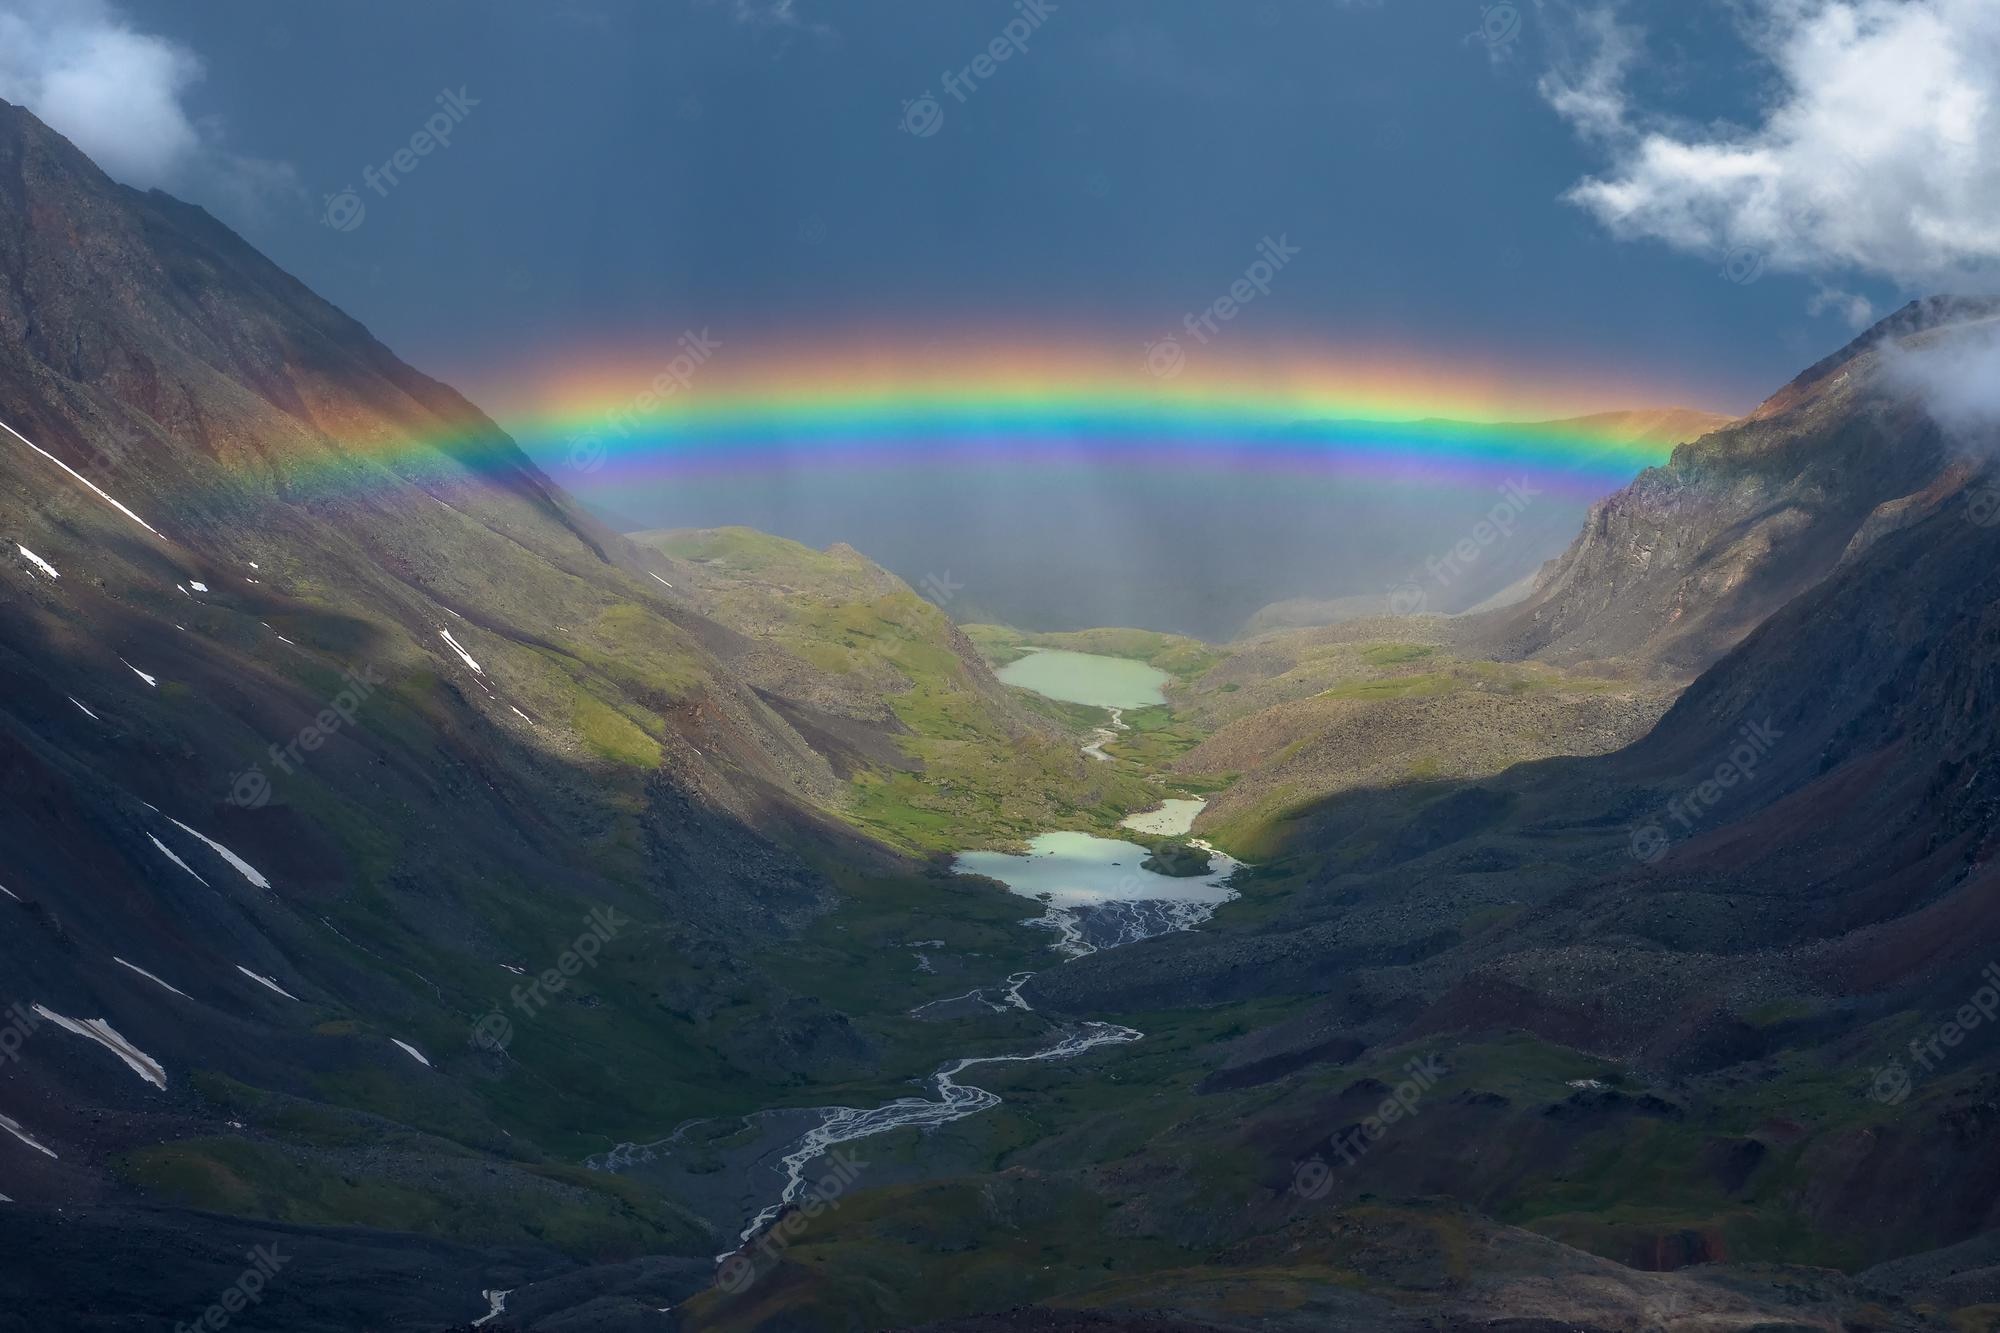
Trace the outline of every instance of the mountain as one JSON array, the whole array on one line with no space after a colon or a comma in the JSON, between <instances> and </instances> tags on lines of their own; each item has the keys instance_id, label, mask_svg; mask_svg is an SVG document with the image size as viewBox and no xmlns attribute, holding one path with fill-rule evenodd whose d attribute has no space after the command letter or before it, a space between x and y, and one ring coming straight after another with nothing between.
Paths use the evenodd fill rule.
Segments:
<instances>
[{"instance_id":1,"label":"mountain","mask_svg":"<svg viewBox=\"0 0 2000 1333\"><path fill-rule=\"evenodd\" d=\"M1879 350L1848 354L1776 398L1762 417L1790 441L1785 470L1762 458L1774 436L1729 435L1751 457L1687 457L1606 504L1607 513L1637 513L1667 485L1725 487L1739 512L1773 513L1869 439L1889 472L1929 458L1945 481L1843 543L1826 569L1787 567L1821 545L1784 546L1721 591L1801 589L1727 648L1640 740L1604 755L1546 759L1468 781L1359 782L1292 814L1247 896L1255 905L1206 929L1098 955L1034 979L1025 990L1037 1006L1098 1016L1143 1014L1160 1031L1162 1009L1272 1016L1206 1045L1205 1109L1172 1122L1093 1175L1114 1210L1141 1208L1210 1259L1145 1297L1145 1309L1194 1321L1289 1308L1268 1256L1375 1269L1392 1288L1471 1233L1490 1254L1506 1224L1640 1270L1690 1275L1694 1284L1644 1293L1554 1278L1561 1261L1535 1261L1536 1279L1485 1301L1479 1317L1551 1318L1584 1328L1640 1328L1666 1311L1722 1316L1700 1283L1722 1279L1754 1316L1780 1327L1766 1282L1790 1286L1812 1326L1923 1327L1932 1315L1976 1323L2000 1292L2000 1218L1992 1209L2000 1038L1985 1012L2000 994L1994 915L1997 796L1989 765L2000 559L1989 470L1952 463L1918 393L1881 372ZM1926 302L1862 343L1955 336L1964 307ZM1750 602L1700 598L1708 631L1673 640L1685 654L1751 616ZM1862 516L1859 500L1828 498L1814 513ZM1433 1291L1408 1298L1432 1318L1451 1312ZM1201 1169L1214 1153L1237 1163L1233 1177ZM1759 474L1784 501L1744 494Z\"/></svg>"},{"instance_id":2,"label":"mountain","mask_svg":"<svg viewBox=\"0 0 2000 1333\"><path fill-rule=\"evenodd\" d=\"M1405 615L1420 611L1448 614L1487 609L1487 602L1506 603L1510 587L1531 578L1544 562L1571 540L1586 511L1570 497L1538 495L1519 500L1503 495L1511 515L1505 540L1480 549L1474 562L1438 561L1442 579L1424 559L1381 587L1334 597L1294 597L1265 605L1242 623L1238 639L1385 615ZM1651 445L1662 449L1702 438L1732 423L1729 417L1690 409L1672 408L1602 413L1584 417L1523 425L1524 433L1597 440L1606 445ZM1475 496L1481 501L1467 517L1468 531L1491 503ZM1440 542L1440 556L1463 534L1455 532ZM1352 589L1352 570L1340 573Z\"/></svg>"},{"instance_id":3,"label":"mountain","mask_svg":"<svg viewBox=\"0 0 2000 1333\"><path fill-rule=\"evenodd\" d=\"M1632 485L1595 506L1569 550L1542 569L1531 597L1492 615L1484 631L1495 652L1562 663L1607 662L1691 676L1738 642L1765 618L1886 533L1929 512L1964 485L1974 468L1897 376L1899 359L1915 349L1936 351L1986 336L2000 301L1942 298L1913 303L1799 377L1743 420L1676 449L1670 464L1645 471Z\"/></svg>"},{"instance_id":4,"label":"mountain","mask_svg":"<svg viewBox=\"0 0 2000 1333\"><path fill-rule=\"evenodd\" d=\"M0 1082L0 1236L45 1262L15 1285L9 1315L40 1327L166 1327L198 1316L242 1273L245 1248L276 1244L294 1266L260 1313L294 1328L443 1327L485 1312L482 1290L545 1284L539 1304L583 1327L619 1327L710 1282L713 1255L742 1223L733 1206L705 1216L648 1186L578 1166L585 1154L662 1133L689 1117L890 1088L935 1062L895 1026L864 1025L823 997L841 992L906 1008L928 996L901 978L856 986L923 916L921 869L855 827L850 784L858 757L892 753L902 729L863 707L847 670L788 660L780 689L745 656L743 635L703 613L707 571L609 532L587 516L466 400L407 365L196 207L117 185L24 110L0 104L0 744L11 799L0 807L0 967L8 1013ZM827 912L895 903L895 924L826 932ZM771 950L811 937L811 958L773 964ZM598 1267L589 1290L562 1285L585 1264ZM969 687L1001 717L994 684Z\"/></svg>"},{"instance_id":5,"label":"mountain","mask_svg":"<svg viewBox=\"0 0 2000 1333\"><path fill-rule=\"evenodd\" d=\"M0 822L0 1220L11 1327L166 1330L255 1298L243 1326L505 1330L714 1329L1980 1327L2000 1300L1994 735L2000 556L1989 474L1957 455L1895 358L1974 335L1985 305L1924 302L1611 500L1527 603L1474 617L1393 617L1215 646L1146 631L972 631L851 547L814 550L737 528L621 536L589 518L465 400L414 370L196 208L117 186L25 112L0 106ZM1197 830L1257 848L1236 900L1195 928L1055 964L1026 903L941 867L939 851L1106 826L1156 796L1228 784ZM778 1199L796 1135L939 1089L977 1063L984 1110L860 1139L854 1189L788 1210L720 1271L748 1219ZM1137 657L1166 672L1168 704L1132 710L1086 760L1077 745L1103 715L1008 690L988 664L1035 647Z\"/></svg>"},{"instance_id":6,"label":"mountain","mask_svg":"<svg viewBox=\"0 0 2000 1333\"><path fill-rule=\"evenodd\" d=\"M1466 651L1454 624L1441 618L1377 617L1314 630L1268 635L1239 645L1184 689L1176 703L1195 719L1203 739L1174 762L1176 775L1218 789L1201 815L1200 830L1245 858L1260 860L1291 842L1290 821L1341 791L1488 776L1519 763L1561 754L1596 754L1619 748L1645 735L1674 698L1674 688L1654 682L1617 681L1534 662L1493 662Z\"/></svg>"},{"instance_id":7,"label":"mountain","mask_svg":"<svg viewBox=\"0 0 2000 1333\"><path fill-rule=\"evenodd\" d=\"M1018 843L1078 813L1107 830L1127 811L1151 803L1151 790L1118 765L1093 762L1080 751L1062 707L1001 685L969 637L940 608L850 546L838 544L823 552L744 528L634 533L634 542L672 557L682 571L674 586L702 614L730 632L707 641L712 651L826 756L850 789L845 813L860 827L908 851L939 852Z\"/></svg>"}]
</instances>

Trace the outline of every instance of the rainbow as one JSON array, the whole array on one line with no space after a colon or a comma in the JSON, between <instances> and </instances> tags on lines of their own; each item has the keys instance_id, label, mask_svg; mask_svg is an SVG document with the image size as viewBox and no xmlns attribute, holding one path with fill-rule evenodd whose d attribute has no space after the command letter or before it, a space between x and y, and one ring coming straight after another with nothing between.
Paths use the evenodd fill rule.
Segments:
<instances>
[{"instance_id":1,"label":"rainbow","mask_svg":"<svg viewBox=\"0 0 2000 1333\"><path fill-rule=\"evenodd\" d=\"M1626 410L1656 402L1659 396L1626 383L1541 381L1504 366L1455 363L1444 370L1406 356L1347 352L1233 357L1172 340L1132 345L1122 357L1093 346L844 347L833 353L739 353L727 340L689 332L645 355L613 354L511 374L489 399L494 415L559 481L582 490L760 471L948 466L1169 466L1471 484L1525 477L1574 492L1604 492L1666 457L1671 447Z\"/></svg>"}]
</instances>

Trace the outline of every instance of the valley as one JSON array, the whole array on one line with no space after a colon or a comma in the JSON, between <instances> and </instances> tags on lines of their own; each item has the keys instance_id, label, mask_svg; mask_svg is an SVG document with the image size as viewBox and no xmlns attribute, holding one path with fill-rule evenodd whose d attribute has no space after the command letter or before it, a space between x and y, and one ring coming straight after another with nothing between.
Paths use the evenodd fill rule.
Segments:
<instances>
[{"instance_id":1,"label":"valley","mask_svg":"<svg viewBox=\"0 0 2000 1333\"><path fill-rule=\"evenodd\" d=\"M945 581L906 583L857 542L815 547L742 526L617 530L466 399L415 369L200 208L118 183L30 112L0 107L0 1006L0 1239L14 1259L1 1327L150 1331L198 1320L262 1246L288 1259L243 1327L537 1330L1119 1330L1982 1329L2000 1309L2000 1026L1991 1023L2000 903L2000 550L1988 460L1937 413L1911 363L1986 350L1999 303L1951 296L1911 302L1735 420L1671 411L1505 428L1426 419L1269 425L1290 440L1582 453L1604 486L1565 548L1501 598L1455 589L1451 615L1349 598L1207 608L1250 632L1214 640L1127 626L1053 631L991 622ZM1177 389L1148 381L1082 417L1120 440ZM974 397L968 432L1003 410L1046 423L1036 379L1025 402ZM929 440L930 381L900 428Z\"/></svg>"}]
</instances>

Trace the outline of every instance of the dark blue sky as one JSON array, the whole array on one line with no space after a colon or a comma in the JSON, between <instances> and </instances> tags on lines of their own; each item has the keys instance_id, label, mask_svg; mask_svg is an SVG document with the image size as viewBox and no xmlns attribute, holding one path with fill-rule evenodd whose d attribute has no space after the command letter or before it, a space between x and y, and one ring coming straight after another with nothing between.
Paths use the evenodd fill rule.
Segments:
<instances>
[{"instance_id":1,"label":"dark blue sky","mask_svg":"<svg viewBox=\"0 0 2000 1333\"><path fill-rule=\"evenodd\" d=\"M1739 285L1714 260L1614 238L1560 195L1600 163L1536 90L1571 17L1555 5L1482 8L1455 0L1066 0L960 104L940 78L970 63L1019 13L1011 0L795 0L790 23L765 0L348 0L336 7L213 2L127 5L132 22L199 53L207 72L186 100L233 152L292 167L301 193L269 195L260 207L186 186L302 279L361 319L407 358L475 395L496 394L526 355L713 324L743 340L778 334L838 339L846 329L1050 331L1142 339L1223 291L1265 234L1286 234L1306 252L1257 314L1256 336L1414 342L1442 360L1480 350L1551 369L1620 375L1720 409L1745 408L1850 334L1840 318L1807 314L1811 284L1776 273ZM1664 95L1709 116L1739 113L1756 86L1721 5L1682 6L1642 74ZM478 105L383 198L362 180L422 128L440 90L462 88ZM322 199L352 186L368 211L351 232L320 225ZM904 101L939 97L943 127L924 139L903 131Z\"/></svg>"}]
</instances>

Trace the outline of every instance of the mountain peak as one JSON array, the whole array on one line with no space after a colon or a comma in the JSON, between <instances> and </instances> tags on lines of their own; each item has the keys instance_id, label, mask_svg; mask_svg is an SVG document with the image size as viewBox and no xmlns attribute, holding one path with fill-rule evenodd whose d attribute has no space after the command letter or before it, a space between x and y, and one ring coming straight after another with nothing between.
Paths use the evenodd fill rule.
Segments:
<instances>
[{"instance_id":1,"label":"mountain peak","mask_svg":"<svg viewBox=\"0 0 2000 1333\"><path fill-rule=\"evenodd\" d=\"M1876 355L1885 345L1956 326L2000 318L2000 296L1936 295L1911 301L1805 371L1751 412L1749 420L1769 419L1800 407L1845 371L1852 371Z\"/></svg>"}]
</instances>

